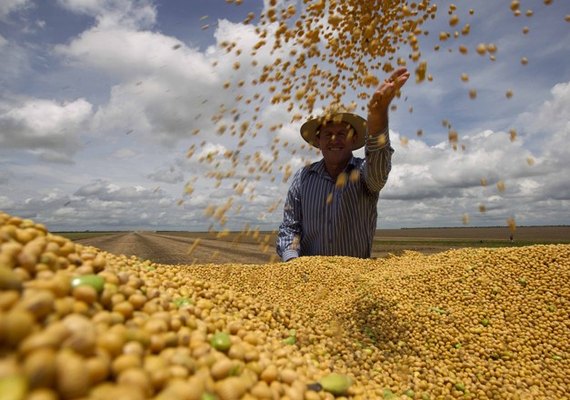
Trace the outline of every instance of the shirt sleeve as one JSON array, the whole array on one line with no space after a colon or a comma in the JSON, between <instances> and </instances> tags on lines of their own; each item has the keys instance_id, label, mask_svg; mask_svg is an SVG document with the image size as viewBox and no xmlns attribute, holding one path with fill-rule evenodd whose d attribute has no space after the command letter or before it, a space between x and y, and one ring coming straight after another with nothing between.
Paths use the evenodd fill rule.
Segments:
<instances>
[{"instance_id":1,"label":"shirt sleeve","mask_svg":"<svg viewBox=\"0 0 570 400\"><path fill-rule=\"evenodd\" d=\"M365 151L365 160L361 172L364 176L366 184L370 192L377 193L385 186L391 169L391 160L394 150L390 144L389 131L387 127L383 132L376 136L368 136L366 140Z\"/></svg>"},{"instance_id":2,"label":"shirt sleeve","mask_svg":"<svg viewBox=\"0 0 570 400\"><path fill-rule=\"evenodd\" d=\"M283 261L287 261L291 259L299 256L300 242L302 227L302 218L300 192L301 174L303 170L299 170L294 176L292 183L289 189L284 207L284 214L283 221L280 225L276 244L276 248L277 254L281 257Z\"/></svg>"}]
</instances>

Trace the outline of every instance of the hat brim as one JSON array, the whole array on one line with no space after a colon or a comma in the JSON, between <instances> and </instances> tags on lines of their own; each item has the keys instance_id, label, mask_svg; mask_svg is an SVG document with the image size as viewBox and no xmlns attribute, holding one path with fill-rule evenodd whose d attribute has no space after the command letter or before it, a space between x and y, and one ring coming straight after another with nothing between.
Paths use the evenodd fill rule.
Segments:
<instances>
[{"instance_id":1,"label":"hat brim","mask_svg":"<svg viewBox=\"0 0 570 400\"><path fill-rule=\"evenodd\" d=\"M349 113L338 113L325 117L318 117L309 120L302 125L300 130L302 138L313 147L319 148L319 140L317 136L318 130L324 123L331 122L344 122L350 124L353 128L356 134L356 138L353 145L352 150L356 150L364 146L366 139L367 125L367 121L363 118L355 114Z\"/></svg>"}]
</instances>

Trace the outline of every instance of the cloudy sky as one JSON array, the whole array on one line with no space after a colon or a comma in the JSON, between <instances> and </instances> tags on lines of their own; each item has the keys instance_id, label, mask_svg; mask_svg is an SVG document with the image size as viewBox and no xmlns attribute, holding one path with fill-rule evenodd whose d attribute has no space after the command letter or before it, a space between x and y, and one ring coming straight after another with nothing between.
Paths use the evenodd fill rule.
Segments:
<instances>
[{"instance_id":1,"label":"cloudy sky","mask_svg":"<svg viewBox=\"0 0 570 400\"><path fill-rule=\"evenodd\" d=\"M46 224L50 230L195 230L254 227L272 231L279 225L290 174L309 161L318 161L318 154L303 147L298 132L300 121L291 124L291 112L284 106L267 104L257 111L234 100L241 94L266 89L234 85L242 79L249 83L258 73L248 52L228 54L220 44L229 40L246 49L257 43L256 19L246 26L242 22L250 11L259 15L265 7L262 0L244 0L240 6L221 0L0 0L0 210ZM521 16L514 16L507 1L459 1L460 26L470 23L470 35L439 42L439 32L458 29L449 27L448 2L438 0L439 16L424 26L430 34L420 38L422 55L434 80L416 84L412 76L390 117L391 141L395 150L392 173L379 201L379 228L462 226L466 214L471 226L506 225L507 218L515 218L517 225L570 224L570 6L566 0L553 0L549 6L540 1L520 0ZM264 126L255 137L248 132L237 155L239 135L219 134L220 121L211 120L221 106L241 110L231 118L254 118ZM495 61L475 51L479 43L496 45ZM255 56L260 66L276 57L262 50ZM450 128L458 133L457 150L448 141ZM211 178L230 171L233 175L221 180ZM469 49L466 55L458 52L459 44ZM251 67L234 69L235 61ZM478 92L475 99L469 98L470 89ZM355 97L354 101L361 107L366 102ZM466 83L460 79L463 72L470 78ZM233 82L230 89L222 88L225 82Z\"/></svg>"}]
</instances>

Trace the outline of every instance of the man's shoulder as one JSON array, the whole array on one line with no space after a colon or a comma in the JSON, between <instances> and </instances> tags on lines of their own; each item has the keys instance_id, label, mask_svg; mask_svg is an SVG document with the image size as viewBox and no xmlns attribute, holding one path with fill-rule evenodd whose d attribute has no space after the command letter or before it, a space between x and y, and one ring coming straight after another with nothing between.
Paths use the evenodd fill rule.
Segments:
<instances>
[{"instance_id":1,"label":"man's shoulder","mask_svg":"<svg viewBox=\"0 0 570 400\"><path fill-rule=\"evenodd\" d=\"M301 182L305 181L306 177L313 174L320 174L323 169L323 160L322 160L307 164L297 170L293 177L293 182L297 182L301 183Z\"/></svg>"},{"instance_id":2,"label":"man's shoulder","mask_svg":"<svg viewBox=\"0 0 570 400\"><path fill-rule=\"evenodd\" d=\"M306 174L308 172L317 172L321 171L324 167L324 162L322 158L321 160L311 163L309 163L305 165L301 168L299 169L298 173L302 174Z\"/></svg>"}]
</instances>

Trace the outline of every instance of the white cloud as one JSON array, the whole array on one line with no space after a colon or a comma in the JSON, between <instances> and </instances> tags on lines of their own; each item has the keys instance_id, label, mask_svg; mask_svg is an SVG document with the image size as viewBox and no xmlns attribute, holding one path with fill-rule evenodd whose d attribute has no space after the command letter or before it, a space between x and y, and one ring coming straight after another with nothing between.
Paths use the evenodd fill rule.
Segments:
<instances>
[{"instance_id":1,"label":"white cloud","mask_svg":"<svg viewBox=\"0 0 570 400\"><path fill-rule=\"evenodd\" d=\"M52 224L67 224L74 227L119 226L127 228L147 217L144 223L178 227L185 220L189 228L204 224L203 208L222 204L232 196L231 224L266 220L268 228L279 223L283 203L271 214L269 208L283 199L290 182L281 182L286 163L295 171L309 159L315 161L321 157L309 148L300 149L299 123L289 124L290 117L299 110L268 104L271 97L264 85L236 87L237 80L251 81L260 71L251 65L250 49L259 40L254 27L221 20L216 22L215 44L202 51L171 35L155 30L157 10L149 0L57 0L65 10L93 18L93 25L77 36L63 39L52 54L64 60L53 68L58 77L83 76L98 89L85 100L4 99L0 105L0 155L13 156L6 149L18 149L43 160L58 161L36 175L29 171L30 185L17 189L19 198L30 197L30 202L10 201L6 190L23 172L10 157L5 165L17 172L11 175L0 174L0 204L7 204L17 216L36 215ZM534 86L515 86L515 98L506 101L502 85L508 85L510 76L527 71L518 63L519 46L509 50L503 38L496 63L475 54L471 45L469 57L443 52L425 52L435 82L418 85L408 84L404 90L410 101L398 100L399 110L391 114L392 141L396 151L392 174L381 196L380 213L382 220L396 226L439 225L460 224L462 213L476 214L472 223L503 224L507 215L514 214L523 221L555 220L568 198L568 114L570 107L567 83L556 85L549 100L544 101L545 86L539 83L540 95L532 96ZM26 75L41 59L31 43L23 44L0 39L0 73L5 82L20 76L28 80L31 92L38 86L60 99L66 94L53 92L46 81L51 78L33 79ZM255 115L264 126L255 139L249 130L235 166L224 152L238 149L239 135L228 134L230 125L251 119ZM454 151L443 138L448 135L439 122L450 115L460 131L460 141L467 149ZM286 47L271 55L271 25L267 45L257 52L258 68L279 58L288 59ZM258 111L235 100L235 95L251 96L256 91L267 97ZM228 111L238 107L237 117L227 111L218 123L211 119L222 103ZM469 86L459 82L459 74L468 63L471 68ZM235 42L242 51L241 56L220 47L221 42ZM429 124L422 141L409 136L425 123ZM51 197L35 187L65 187ZM479 97L473 102L468 99L467 86L479 88ZM192 159L182 156L183 148L193 144L197 147ZM514 118L527 100L532 113ZM196 190L185 196L182 181L192 182ZM511 143L507 130L512 124L520 135ZM495 184L502 178L506 183L506 192L499 193ZM218 187L215 175L232 172ZM75 154L81 165L64 165ZM236 195L235 184L245 184L243 195ZM222 123L229 128L224 135L216 134ZM197 161L215 151L212 162ZM478 204L485 203L488 212L479 215ZM400 145L400 136L410 137L407 147ZM269 126L283 122L283 128L271 132ZM413 115L405 111L412 101L416 107ZM271 163L271 172L259 170L264 163ZM437 30L423 40L437 40ZM512 52L516 62L503 64ZM481 187L480 178L487 177L488 187ZM222 90L223 82L232 82L229 90ZM526 163L527 156L536 160L532 167ZM476 41L480 36L468 37L459 41ZM494 97L498 92L502 101L486 100ZM455 48L459 42L449 41L445 44ZM161 14L161 24L171 20ZM193 37L203 48L207 43ZM560 40L558 55L565 48ZM34 96L49 99L44 92ZM246 161L256 151L257 156Z\"/></svg>"},{"instance_id":2,"label":"white cloud","mask_svg":"<svg viewBox=\"0 0 570 400\"><path fill-rule=\"evenodd\" d=\"M34 34L45 28L45 21L38 19L34 19L29 17L37 8L37 4L34 3L34 0L0 0L0 22L4 23L9 27L13 29L17 29L21 32L27 34ZM12 32L8 32L9 36ZM0 48L1 44L2 40L0 40Z\"/></svg>"},{"instance_id":3,"label":"white cloud","mask_svg":"<svg viewBox=\"0 0 570 400\"><path fill-rule=\"evenodd\" d=\"M13 82L31 71L30 60L31 58L29 49L19 45L6 39L0 35L0 57L2 61L0 64L0 84L4 83L9 84Z\"/></svg>"},{"instance_id":4,"label":"white cloud","mask_svg":"<svg viewBox=\"0 0 570 400\"><path fill-rule=\"evenodd\" d=\"M129 148L122 148L113 152L112 156L118 159L130 159L137 156L139 154L133 150Z\"/></svg>"},{"instance_id":5,"label":"white cloud","mask_svg":"<svg viewBox=\"0 0 570 400\"><path fill-rule=\"evenodd\" d=\"M4 167L3 165L2 170L0 170L0 185L6 184L12 180L14 176L14 174L10 171L7 170L5 166Z\"/></svg>"},{"instance_id":6,"label":"white cloud","mask_svg":"<svg viewBox=\"0 0 570 400\"><path fill-rule=\"evenodd\" d=\"M6 196L0 195L0 210L5 210L12 207L14 203L13 200ZM0 180L0 184L2 183Z\"/></svg>"},{"instance_id":7,"label":"white cloud","mask_svg":"<svg viewBox=\"0 0 570 400\"><path fill-rule=\"evenodd\" d=\"M0 209L14 215L38 220L46 224L50 230L119 229L148 229L154 227L162 229L169 229L180 228L181 220L186 222L189 228L193 227L206 230L208 222L203 222L203 207L206 202L197 207L178 206L176 200L159 188L149 189L136 185L121 185L106 179L100 179L89 182L77 189L73 195L64 194L56 190L51 191L31 197L22 202L17 203L6 197L0 195Z\"/></svg>"},{"instance_id":8,"label":"white cloud","mask_svg":"<svg viewBox=\"0 0 570 400\"><path fill-rule=\"evenodd\" d=\"M453 151L447 141L431 146L412 138L405 147L401 144L397 133L392 133L392 143L396 150L393 160L393 168L387 186L381 194L380 213L386 224L397 223L404 226L417 226L419 221L427 227L431 224L444 225L460 225L462 213L472 214L474 223L504 225L507 217L516 215L519 224L557 224L554 209L563 210L570 201L570 178L566 172L570 167L570 151L567 144L570 140L570 83L560 83L552 88L552 98L547 100L535 111L521 115L516 124L525 126L524 132L511 142L509 133L486 130L476 134L460 137L458 151ZM499 191L497 184L502 179L506 187L504 192ZM486 205L486 213L480 213L478 209L480 204ZM542 138L540 147L535 145L535 136ZM484 177L488 185L484 188L479 181ZM528 159L534 160L534 165L528 165ZM460 150L462 144L466 146L465 151Z\"/></svg>"},{"instance_id":9,"label":"white cloud","mask_svg":"<svg viewBox=\"0 0 570 400\"><path fill-rule=\"evenodd\" d=\"M200 76L207 81L215 80L210 66L203 55L196 50L184 47L173 48L182 44L178 39L149 31L142 31L119 27L105 28L97 26L92 29L85 31L67 45L59 45L55 47L56 52L66 57L75 65L98 69L115 77L127 80L159 75L173 83L183 81L183 78Z\"/></svg>"},{"instance_id":10,"label":"white cloud","mask_svg":"<svg viewBox=\"0 0 570 400\"><path fill-rule=\"evenodd\" d=\"M11 13L23 10L32 6L32 0L2 0L0 3L0 20L5 20Z\"/></svg>"},{"instance_id":11,"label":"white cloud","mask_svg":"<svg viewBox=\"0 0 570 400\"><path fill-rule=\"evenodd\" d=\"M154 181L172 184L179 183L183 182L184 178L184 174L172 166L168 168L162 168L146 176L150 179Z\"/></svg>"},{"instance_id":12,"label":"white cloud","mask_svg":"<svg viewBox=\"0 0 570 400\"><path fill-rule=\"evenodd\" d=\"M117 82L111 89L109 102L98 109L95 118L94 132L113 132L117 130L134 130L142 136L170 147L182 139L190 138L194 130L201 129L210 141L228 142L227 136L217 138L213 134L221 124L232 125L233 121L224 119L215 125L210 118L217 113L222 105L227 110L240 106L235 99L237 94L247 95L247 89L236 91L235 86L239 80L250 81L260 72L252 64L251 48L259 39L254 27L220 20L215 35L217 46L211 46L203 53L187 46L178 39L155 32L138 30L130 28L98 25L84 32L68 44L55 46L56 52L64 56L69 65L78 68L92 68L103 72ZM260 67L271 62L278 54L270 54L271 42L257 52L255 59ZM224 42L235 42L242 51L240 57L232 54L230 63L226 50L219 45ZM251 110L242 109L242 121L251 117ZM222 89L224 82L231 82L233 88L226 90ZM279 55L286 54L287 49L283 46ZM234 62L240 62L240 68L235 68ZM238 140L229 139L231 145ZM282 115L289 120L291 115Z\"/></svg>"},{"instance_id":13,"label":"white cloud","mask_svg":"<svg viewBox=\"0 0 570 400\"><path fill-rule=\"evenodd\" d=\"M193 129L209 126L211 122L205 118L214 113L218 103L203 104L204 100L216 95L222 83L207 59L198 51L185 47L173 48L181 43L176 39L148 31L108 30L96 29L86 32L68 46L57 46L57 51L67 57L75 64L98 69L121 81L111 89L109 102L98 110L95 119L95 131L112 132L117 130L134 131L154 141L172 144L180 139L190 137Z\"/></svg>"},{"instance_id":14,"label":"white cloud","mask_svg":"<svg viewBox=\"0 0 570 400\"><path fill-rule=\"evenodd\" d=\"M3 149L14 148L36 151L47 160L70 160L79 147L78 137L91 116L92 105L84 99L80 99L70 102L58 102L53 100L39 99L10 99L0 102L0 143Z\"/></svg>"},{"instance_id":15,"label":"white cloud","mask_svg":"<svg viewBox=\"0 0 570 400\"><path fill-rule=\"evenodd\" d=\"M162 194L139 186L120 186L106 180L100 179L80 187L74 194L75 196L91 200L98 200L104 202L135 202L141 200L149 200L159 198Z\"/></svg>"},{"instance_id":16,"label":"white cloud","mask_svg":"<svg viewBox=\"0 0 570 400\"><path fill-rule=\"evenodd\" d=\"M524 126L526 131L531 135L547 136L548 140L555 139L555 142L549 141L551 149L557 148L562 144L557 141L561 139L564 140L568 138L570 122L570 82L556 84L550 91L552 99L545 101L538 109L527 112L521 115L519 119L519 125ZM569 146L563 146L562 149L567 149ZM554 133L553 138L549 133Z\"/></svg>"},{"instance_id":17,"label":"white cloud","mask_svg":"<svg viewBox=\"0 0 570 400\"><path fill-rule=\"evenodd\" d=\"M156 10L151 0L139 0L135 1L129 0L58 0L58 3L63 7L75 13L88 15L96 18L98 26L102 28L121 26L126 27L150 27L155 23L156 17Z\"/></svg>"}]
</instances>

